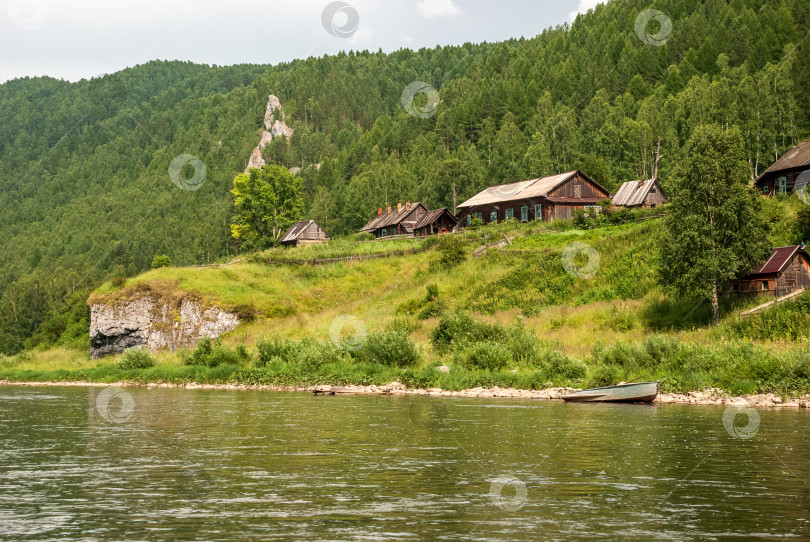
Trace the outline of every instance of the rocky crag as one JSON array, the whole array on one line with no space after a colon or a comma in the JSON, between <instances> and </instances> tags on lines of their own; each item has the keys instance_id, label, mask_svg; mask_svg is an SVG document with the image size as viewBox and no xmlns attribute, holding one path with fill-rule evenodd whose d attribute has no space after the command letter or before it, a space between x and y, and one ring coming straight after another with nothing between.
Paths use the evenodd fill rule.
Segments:
<instances>
[{"instance_id":1,"label":"rocky crag","mask_svg":"<svg viewBox=\"0 0 810 542\"><path fill-rule=\"evenodd\" d=\"M259 168L265 165L266 163L262 156L262 149L276 137L283 136L289 140L293 133L292 129L286 125L283 109L279 98L271 94L269 97L264 119L264 126L258 146L252 152L245 170L246 174L250 168ZM280 119L276 119L276 113L280 115Z\"/></svg>"},{"instance_id":2,"label":"rocky crag","mask_svg":"<svg viewBox=\"0 0 810 542\"><path fill-rule=\"evenodd\" d=\"M91 357L96 358L121 353L128 348L145 347L152 351L164 348L171 350L195 345L199 339L206 337L215 338L236 328L240 321L236 315L215 307L204 307L198 300L187 298L174 303L145 294L131 299L112 302L99 302L91 305L90 335L91 339Z\"/></svg>"}]
</instances>

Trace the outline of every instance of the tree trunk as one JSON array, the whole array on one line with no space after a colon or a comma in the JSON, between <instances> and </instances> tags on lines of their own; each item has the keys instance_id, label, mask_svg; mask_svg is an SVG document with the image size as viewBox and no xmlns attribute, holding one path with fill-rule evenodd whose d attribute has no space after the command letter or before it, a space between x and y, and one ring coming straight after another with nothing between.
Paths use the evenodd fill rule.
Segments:
<instances>
[{"instance_id":1,"label":"tree trunk","mask_svg":"<svg viewBox=\"0 0 810 542\"><path fill-rule=\"evenodd\" d=\"M712 286L712 301L711 299L712 307L712 313L713 321L714 325L719 325L719 303L717 283L715 282Z\"/></svg>"}]
</instances>

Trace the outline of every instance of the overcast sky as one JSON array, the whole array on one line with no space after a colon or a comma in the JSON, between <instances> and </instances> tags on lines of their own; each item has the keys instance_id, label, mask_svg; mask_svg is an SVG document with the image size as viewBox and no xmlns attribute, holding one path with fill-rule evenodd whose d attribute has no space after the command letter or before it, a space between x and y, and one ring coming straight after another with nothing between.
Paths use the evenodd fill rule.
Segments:
<instances>
[{"instance_id":1,"label":"overcast sky","mask_svg":"<svg viewBox=\"0 0 810 542\"><path fill-rule=\"evenodd\" d=\"M402 47L415 48L536 36L545 28L571 21L577 12L584 12L596 5L597 0L373 0L266 0L0 0L0 82L23 76L47 75L73 81L115 71L154 59L185 60L208 64L264 63L268 64L355 49L394 51Z\"/></svg>"}]
</instances>

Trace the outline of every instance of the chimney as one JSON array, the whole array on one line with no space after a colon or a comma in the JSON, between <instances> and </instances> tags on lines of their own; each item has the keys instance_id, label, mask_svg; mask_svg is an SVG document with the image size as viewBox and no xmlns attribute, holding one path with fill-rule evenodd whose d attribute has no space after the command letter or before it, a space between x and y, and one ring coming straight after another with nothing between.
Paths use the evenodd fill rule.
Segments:
<instances>
[{"instance_id":1,"label":"chimney","mask_svg":"<svg viewBox=\"0 0 810 542\"><path fill-rule=\"evenodd\" d=\"M397 203L397 210L398 212L402 210L402 203Z\"/></svg>"},{"instance_id":2,"label":"chimney","mask_svg":"<svg viewBox=\"0 0 810 542\"><path fill-rule=\"evenodd\" d=\"M382 216L382 207L378 207L378 211L377 215L378 217Z\"/></svg>"},{"instance_id":3,"label":"chimney","mask_svg":"<svg viewBox=\"0 0 810 542\"><path fill-rule=\"evenodd\" d=\"M410 201L406 201L405 203L405 207L406 211L409 211L410 209L411 204Z\"/></svg>"},{"instance_id":4,"label":"chimney","mask_svg":"<svg viewBox=\"0 0 810 542\"><path fill-rule=\"evenodd\" d=\"M391 212L391 205L387 205L387 214L390 214Z\"/></svg>"}]
</instances>

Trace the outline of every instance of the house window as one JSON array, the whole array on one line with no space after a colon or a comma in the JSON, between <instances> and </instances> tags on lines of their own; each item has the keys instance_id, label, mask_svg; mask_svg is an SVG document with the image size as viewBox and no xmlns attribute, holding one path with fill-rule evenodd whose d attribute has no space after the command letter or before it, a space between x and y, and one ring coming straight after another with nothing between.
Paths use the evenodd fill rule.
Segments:
<instances>
[{"instance_id":1,"label":"house window","mask_svg":"<svg viewBox=\"0 0 810 542\"><path fill-rule=\"evenodd\" d=\"M470 227L472 216L468 214L466 218L466 225Z\"/></svg>"},{"instance_id":2,"label":"house window","mask_svg":"<svg viewBox=\"0 0 810 542\"><path fill-rule=\"evenodd\" d=\"M521 221L525 222L528 221L528 206L522 206L521 209Z\"/></svg>"},{"instance_id":3,"label":"house window","mask_svg":"<svg viewBox=\"0 0 810 542\"><path fill-rule=\"evenodd\" d=\"M490 223L494 223L497 222L497 211L491 211L490 214Z\"/></svg>"},{"instance_id":4,"label":"house window","mask_svg":"<svg viewBox=\"0 0 810 542\"><path fill-rule=\"evenodd\" d=\"M573 188L574 194L574 198L581 198L582 186L579 184L575 184Z\"/></svg>"},{"instance_id":5,"label":"house window","mask_svg":"<svg viewBox=\"0 0 810 542\"><path fill-rule=\"evenodd\" d=\"M384 228L382 230L381 236L383 237L387 236L387 230L388 229Z\"/></svg>"},{"instance_id":6,"label":"house window","mask_svg":"<svg viewBox=\"0 0 810 542\"><path fill-rule=\"evenodd\" d=\"M480 212L479 211L476 215L476 216L479 220L483 220L483 214Z\"/></svg>"},{"instance_id":7,"label":"house window","mask_svg":"<svg viewBox=\"0 0 810 542\"><path fill-rule=\"evenodd\" d=\"M514 209L512 208L509 208L505 209L505 219L508 220L510 219L514 219Z\"/></svg>"},{"instance_id":8,"label":"house window","mask_svg":"<svg viewBox=\"0 0 810 542\"><path fill-rule=\"evenodd\" d=\"M601 209L599 206L595 205L584 205L583 208L585 216L589 217L598 215L600 213Z\"/></svg>"},{"instance_id":9,"label":"house window","mask_svg":"<svg viewBox=\"0 0 810 542\"><path fill-rule=\"evenodd\" d=\"M763 186L763 194L766 195L769 193L769 189L767 185L765 186Z\"/></svg>"},{"instance_id":10,"label":"house window","mask_svg":"<svg viewBox=\"0 0 810 542\"><path fill-rule=\"evenodd\" d=\"M769 281L765 280L764 280L762 281L761 282L761 290L766 291L769 289Z\"/></svg>"},{"instance_id":11,"label":"house window","mask_svg":"<svg viewBox=\"0 0 810 542\"><path fill-rule=\"evenodd\" d=\"M534 208L534 212L535 220L542 220L542 204L535 204Z\"/></svg>"},{"instance_id":12,"label":"house window","mask_svg":"<svg viewBox=\"0 0 810 542\"><path fill-rule=\"evenodd\" d=\"M786 193L787 189L787 178L784 176L778 178L778 192L783 194Z\"/></svg>"}]
</instances>

